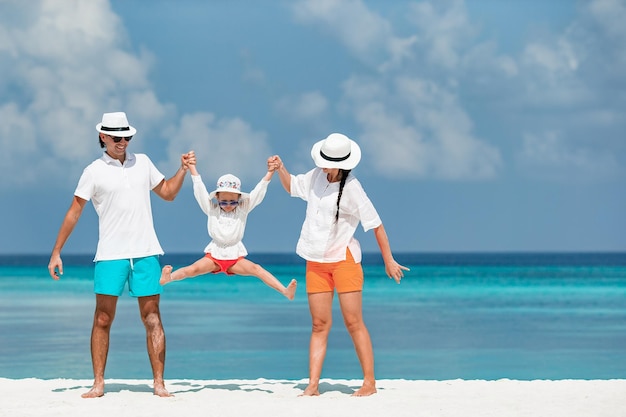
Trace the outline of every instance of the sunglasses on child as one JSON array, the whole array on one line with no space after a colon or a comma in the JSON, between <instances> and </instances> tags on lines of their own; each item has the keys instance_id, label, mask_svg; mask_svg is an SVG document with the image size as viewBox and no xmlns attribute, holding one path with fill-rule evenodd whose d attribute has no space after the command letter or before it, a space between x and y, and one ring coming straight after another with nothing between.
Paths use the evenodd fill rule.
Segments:
<instances>
[{"instance_id":1,"label":"sunglasses on child","mask_svg":"<svg viewBox=\"0 0 626 417\"><path fill-rule=\"evenodd\" d=\"M125 139L127 143L128 142L132 139L133 136L123 137L117 137L109 135L108 136L115 142L113 143L117 143L121 142L122 139Z\"/></svg>"},{"instance_id":2,"label":"sunglasses on child","mask_svg":"<svg viewBox=\"0 0 626 417\"><path fill-rule=\"evenodd\" d=\"M236 206L240 203L239 202L238 200L219 200L218 203L220 207L235 206Z\"/></svg>"}]
</instances>

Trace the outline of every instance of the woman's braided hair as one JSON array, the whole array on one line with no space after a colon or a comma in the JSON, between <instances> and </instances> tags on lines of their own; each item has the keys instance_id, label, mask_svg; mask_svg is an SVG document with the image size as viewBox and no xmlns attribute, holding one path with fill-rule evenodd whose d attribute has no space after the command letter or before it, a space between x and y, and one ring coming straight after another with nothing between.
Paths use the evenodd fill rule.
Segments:
<instances>
[{"instance_id":1,"label":"woman's braided hair","mask_svg":"<svg viewBox=\"0 0 626 417\"><path fill-rule=\"evenodd\" d=\"M340 179L339 191L337 201L337 210L335 218L336 222L338 221L339 215L339 206L346 180L351 170L349 170L339 169Z\"/></svg>"}]
</instances>

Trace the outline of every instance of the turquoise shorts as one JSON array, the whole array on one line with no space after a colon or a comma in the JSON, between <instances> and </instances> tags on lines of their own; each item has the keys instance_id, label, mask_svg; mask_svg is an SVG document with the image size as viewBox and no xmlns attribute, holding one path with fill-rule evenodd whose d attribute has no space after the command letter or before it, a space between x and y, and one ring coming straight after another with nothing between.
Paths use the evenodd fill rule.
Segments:
<instances>
[{"instance_id":1,"label":"turquoise shorts","mask_svg":"<svg viewBox=\"0 0 626 417\"><path fill-rule=\"evenodd\" d=\"M98 261L95 263L94 280L94 292L98 294L116 296L122 296L127 281L130 295L134 297L139 297L156 295L162 293L162 287L159 282L161 274L161 270L158 255L139 258L115 260Z\"/></svg>"}]
</instances>

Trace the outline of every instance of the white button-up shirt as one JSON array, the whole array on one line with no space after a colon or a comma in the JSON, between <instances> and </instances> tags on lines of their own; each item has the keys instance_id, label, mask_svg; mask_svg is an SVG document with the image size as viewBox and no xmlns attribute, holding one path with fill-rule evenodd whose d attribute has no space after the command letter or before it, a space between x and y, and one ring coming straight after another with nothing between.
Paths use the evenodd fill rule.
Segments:
<instances>
[{"instance_id":1,"label":"white button-up shirt","mask_svg":"<svg viewBox=\"0 0 626 417\"><path fill-rule=\"evenodd\" d=\"M337 209L337 201L340 182L330 183L327 179L327 175L318 167L304 174L298 175L291 175L291 195L307 201L306 215L296 249L297 254L306 260L323 263L338 262L346 259L346 248L349 248L356 263L361 261L361 251L359 243L353 236L360 221L365 231L378 227L382 222L376 210L357 179L351 174L347 177L343 190L339 208L339 220L335 220Z\"/></svg>"}]
</instances>

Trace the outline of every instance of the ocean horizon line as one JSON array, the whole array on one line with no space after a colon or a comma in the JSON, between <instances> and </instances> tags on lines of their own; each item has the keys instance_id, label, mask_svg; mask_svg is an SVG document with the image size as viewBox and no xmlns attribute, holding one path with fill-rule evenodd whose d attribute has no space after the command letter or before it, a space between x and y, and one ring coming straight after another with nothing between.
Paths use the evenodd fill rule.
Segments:
<instances>
[{"instance_id":1,"label":"ocean horizon line","mask_svg":"<svg viewBox=\"0 0 626 417\"><path fill-rule=\"evenodd\" d=\"M626 251L430 251L400 251L394 253L394 257L399 263L418 266L455 266L464 265L471 266L475 265L486 266L538 266L583 265L626 266ZM46 253L0 253L0 266L18 266L47 265L50 255ZM249 260L261 263L282 265L287 264L297 264L305 261L294 252L255 252L248 255ZM168 252L161 257L163 264L184 264L194 262L199 256L197 252ZM93 264L94 253L68 253L62 255L65 265L72 265L81 266ZM383 265L381 253L373 251L364 251L362 263L366 265Z\"/></svg>"}]
</instances>

